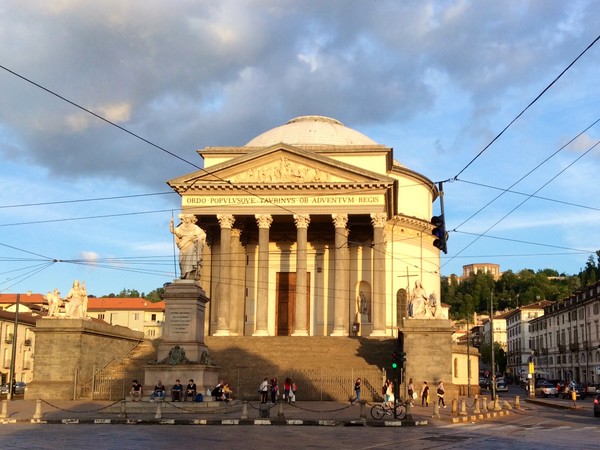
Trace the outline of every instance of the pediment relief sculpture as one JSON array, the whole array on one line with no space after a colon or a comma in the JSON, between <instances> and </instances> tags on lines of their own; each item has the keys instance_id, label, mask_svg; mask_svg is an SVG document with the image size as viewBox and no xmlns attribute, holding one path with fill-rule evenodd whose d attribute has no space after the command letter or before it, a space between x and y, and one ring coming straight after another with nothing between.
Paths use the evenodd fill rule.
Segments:
<instances>
[{"instance_id":1,"label":"pediment relief sculpture","mask_svg":"<svg viewBox=\"0 0 600 450\"><path fill-rule=\"evenodd\" d=\"M244 183L244 182L277 183L303 183L326 182L331 181L331 174L320 169L299 164L285 157L281 157L279 160L260 167L252 168L245 172L237 174L229 179L231 182Z\"/></svg>"}]
</instances>

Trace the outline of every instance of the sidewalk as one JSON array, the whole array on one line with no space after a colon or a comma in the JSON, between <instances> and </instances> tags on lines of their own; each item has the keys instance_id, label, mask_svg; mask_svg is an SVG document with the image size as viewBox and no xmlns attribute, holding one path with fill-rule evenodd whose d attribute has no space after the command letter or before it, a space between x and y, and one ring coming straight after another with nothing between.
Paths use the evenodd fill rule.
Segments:
<instances>
[{"instance_id":1,"label":"sidewalk","mask_svg":"<svg viewBox=\"0 0 600 450\"><path fill-rule=\"evenodd\" d=\"M476 416L461 416L452 413L452 405L439 409L439 417L434 417L434 406L424 407L417 405L411 408L411 417L398 421L391 417L386 420L376 420L371 417L370 410L373 404L366 402L361 419L361 405L338 402L298 402L293 405L288 404L264 405L269 407L268 411L261 411L259 402L248 402L245 413L242 401L234 401L229 404L218 402L192 403L178 402L174 403L166 402L162 404L146 402L119 402L85 400L71 401L59 400L51 401L13 400L2 402L0 413L0 424L36 423L55 424L167 424L190 425L302 425L325 426L432 426L492 418L509 413L502 410L502 414L489 412Z\"/></svg>"}]
</instances>

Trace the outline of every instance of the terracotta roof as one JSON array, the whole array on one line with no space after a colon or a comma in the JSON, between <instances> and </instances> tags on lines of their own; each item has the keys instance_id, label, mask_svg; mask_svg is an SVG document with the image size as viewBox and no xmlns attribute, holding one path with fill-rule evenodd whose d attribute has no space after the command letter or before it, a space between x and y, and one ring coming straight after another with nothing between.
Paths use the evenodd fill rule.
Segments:
<instances>
[{"instance_id":1,"label":"terracotta roof","mask_svg":"<svg viewBox=\"0 0 600 450\"><path fill-rule=\"evenodd\" d=\"M165 310L165 301L155 302L157 303L150 302L143 298L118 298L88 298L88 311L101 310L134 310L157 311L161 312Z\"/></svg>"},{"instance_id":2,"label":"terracotta roof","mask_svg":"<svg viewBox=\"0 0 600 450\"><path fill-rule=\"evenodd\" d=\"M19 298L20 303L26 304L33 303L45 303L45 301L42 294L36 293L30 294L20 294L20 300ZM0 294L0 303L16 303L17 294Z\"/></svg>"}]
</instances>

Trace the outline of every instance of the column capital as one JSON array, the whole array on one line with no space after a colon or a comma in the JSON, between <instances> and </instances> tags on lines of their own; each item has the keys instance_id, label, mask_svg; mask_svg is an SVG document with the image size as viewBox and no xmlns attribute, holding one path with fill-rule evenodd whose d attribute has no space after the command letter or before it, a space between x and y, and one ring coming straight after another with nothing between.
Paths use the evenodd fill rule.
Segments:
<instances>
[{"instance_id":1,"label":"column capital","mask_svg":"<svg viewBox=\"0 0 600 450\"><path fill-rule=\"evenodd\" d=\"M385 226L387 222L387 214L385 213L371 213L370 216L373 227L377 227L381 228L385 227Z\"/></svg>"},{"instance_id":2,"label":"column capital","mask_svg":"<svg viewBox=\"0 0 600 450\"><path fill-rule=\"evenodd\" d=\"M308 215L300 215L294 214L293 216L295 224L297 228L308 228L308 227L310 223L310 216Z\"/></svg>"},{"instance_id":3,"label":"column capital","mask_svg":"<svg viewBox=\"0 0 600 450\"><path fill-rule=\"evenodd\" d=\"M256 214L255 217L257 224L259 228L270 228L271 225L273 221L272 215L268 214Z\"/></svg>"},{"instance_id":4,"label":"column capital","mask_svg":"<svg viewBox=\"0 0 600 450\"><path fill-rule=\"evenodd\" d=\"M221 228L232 228L233 225L235 221L235 217L234 216L229 214L225 215L217 214L217 219Z\"/></svg>"},{"instance_id":5,"label":"column capital","mask_svg":"<svg viewBox=\"0 0 600 450\"><path fill-rule=\"evenodd\" d=\"M348 214L332 214L332 217L335 228L346 228L348 220Z\"/></svg>"}]
</instances>

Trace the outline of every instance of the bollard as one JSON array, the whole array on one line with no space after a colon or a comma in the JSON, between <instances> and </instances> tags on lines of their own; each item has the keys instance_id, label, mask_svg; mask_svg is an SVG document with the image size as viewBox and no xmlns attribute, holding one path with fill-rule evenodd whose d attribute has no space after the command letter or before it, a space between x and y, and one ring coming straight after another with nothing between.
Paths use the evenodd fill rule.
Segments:
<instances>
[{"instance_id":1,"label":"bollard","mask_svg":"<svg viewBox=\"0 0 600 450\"><path fill-rule=\"evenodd\" d=\"M440 418L440 411L439 404L436 402L434 402L434 412L432 416L434 418Z\"/></svg>"},{"instance_id":2,"label":"bollard","mask_svg":"<svg viewBox=\"0 0 600 450\"><path fill-rule=\"evenodd\" d=\"M119 418L127 418L126 407L126 400L121 400L120 411Z\"/></svg>"},{"instance_id":3,"label":"bollard","mask_svg":"<svg viewBox=\"0 0 600 450\"><path fill-rule=\"evenodd\" d=\"M483 404L482 406L482 410L483 412L487 412L488 410L488 400L486 396L482 397Z\"/></svg>"},{"instance_id":4,"label":"bollard","mask_svg":"<svg viewBox=\"0 0 600 450\"><path fill-rule=\"evenodd\" d=\"M279 401L278 404L278 410L277 417L280 419L285 419L283 406L283 402L281 401Z\"/></svg>"},{"instance_id":5,"label":"bollard","mask_svg":"<svg viewBox=\"0 0 600 450\"><path fill-rule=\"evenodd\" d=\"M360 418L362 419L366 419L366 400L361 400L360 403Z\"/></svg>"},{"instance_id":6,"label":"bollard","mask_svg":"<svg viewBox=\"0 0 600 450\"><path fill-rule=\"evenodd\" d=\"M478 395L475 395L474 402L474 414L481 414L480 403Z\"/></svg>"},{"instance_id":7,"label":"bollard","mask_svg":"<svg viewBox=\"0 0 600 450\"><path fill-rule=\"evenodd\" d=\"M37 421L41 420L43 416L42 411L42 403L41 399L38 399L36 402L36 407L35 412L33 418L33 420L37 420Z\"/></svg>"},{"instance_id":8,"label":"bollard","mask_svg":"<svg viewBox=\"0 0 600 450\"><path fill-rule=\"evenodd\" d=\"M466 403L465 399L462 399L461 402L461 406L460 410L459 415L464 416L468 415L467 414L466 407Z\"/></svg>"},{"instance_id":9,"label":"bollard","mask_svg":"<svg viewBox=\"0 0 600 450\"><path fill-rule=\"evenodd\" d=\"M155 415L155 419L161 419L162 417L162 403L164 402L159 401L157 403L156 401L157 407L156 413Z\"/></svg>"},{"instance_id":10,"label":"bollard","mask_svg":"<svg viewBox=\"0 0 600 450\"><path fill-rule=\"evenodd\" d=\"M521 408L520 403L520 396L516 396L515 399L515 409L519 409Z\"/></svg>"},{"instance_id":11,"label":"bollard","mask_svg":"<svg viewBox=\"0 0 600 450\"><path fill-rule=\"evenodd\" d=\"M497 395L494 400L493 407L493 411L501 411L501 408L499 402L499 398Z\"/></svg>"},{"instance_id":12,"label":"bollard","mask_svg":"<svg viewBox=\"0 0 600 450\"><path fill-rule=\"evenodd\" d=\"M242 408L241 419L248 419L249 415L248 414L248 402L247 400L243 400L242 403Z\"/></svg>"},{"instance_id":13,"label":"bollard","mask_svg":"<svg viewBox=\"0 0 600 450\"><path fill-rule=\"evenodd\" d=\"M9 417L8 412L8 402L7 400L3 400L2 402L2 406L0 414L0 419L6 419Z\"/></svg>"},{"instance_id":14,"label":"bollard","mask_svg":"<svg viewBox=\"0 0 600 450\"><path fill-rule=\"evenodd\" d=\"M503 401L502 405L502 409L511 410L512 410L512 407L508 401Z\"/></svg>"},{"instance_id":15,"label":"bollard","mask_svg":"<svg viewBox=\"0 0 600 450\"><path fill-rule=\"evenodd\" d=\"M406 412L405 419L408 420L412 420L411 408L412 408L411 404L412 403L408 402L406 404Z\"/></svg>"},{"instance_id":16,"label":"bollard","mask_svg":"<svg viewBox=\"0 0 600 450\"><path fill-rule=\"evenodd\" d=\"M452 415L457 415L458 411L458 406L457 399L453 399L452 402Z\"/></svg>"}]
</instances>

